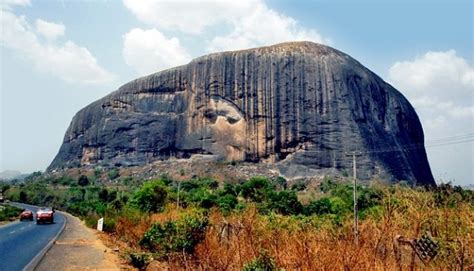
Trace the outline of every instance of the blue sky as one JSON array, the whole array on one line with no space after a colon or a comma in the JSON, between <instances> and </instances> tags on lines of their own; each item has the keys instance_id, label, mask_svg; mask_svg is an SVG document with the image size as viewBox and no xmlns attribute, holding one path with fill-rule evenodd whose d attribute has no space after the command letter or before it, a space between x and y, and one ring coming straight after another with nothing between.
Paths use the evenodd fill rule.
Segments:
<instances>
[{"instance_id":1,"label":"blue sky","mask_svg":"<svg viewBox=\"0 0 474 271\"><path fill-rule=\"evenodd\" d=\"M0 39L1 85L0 170L17 169L26 172L45 169L58 150L65 132L75 112L89 103L109 93L131 79L166 68L185 63L195 57L215 51L261 46L292 40L310 40L327 44L349 54L400 90L412 102L421 118L428 146L457 139L436 140L456 136L463 139L473 139L468 135L474 133L474 69L473 2L456 0L436 1L374 1L321 1L178 1L170 2L136 1L53 1L1 0L1 34ZM426 148L435 178L462 184L473 183L474 147L471 141L462 143Z\"/></svg>"}]
</instances>

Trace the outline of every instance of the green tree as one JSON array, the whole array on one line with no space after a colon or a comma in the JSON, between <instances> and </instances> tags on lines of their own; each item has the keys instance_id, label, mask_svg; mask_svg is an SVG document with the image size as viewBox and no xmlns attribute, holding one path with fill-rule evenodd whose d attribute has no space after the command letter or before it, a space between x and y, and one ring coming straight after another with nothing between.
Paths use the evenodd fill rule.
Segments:
<instances>
[{"instance_id":1,"label":"green tree","mask_svg":"<svg viewBox=\"0 0 474 271\"><path fill-rule=\"evenodd\" d=\"M321 198L321 199L310 202L307 206L304 207L304 214L307 215L311 215L315 214L319 215L332 213L331 212L331 203L330 199L326 197L327 198Z\"/></svg>"},{"instance_id":2,"label":"green tree","mask_svg":"<svg viewBox=\"0 0 474 271\"><path fill-rule=\"evenodd\" d=\"M144 183L140 189L134 194L131 201L131 205L136 207L143 211L150 212L154 212L161 211L166 201L167 195L168 194L162 182L158 180L154 180L156 181L151 181Z\"/></svg>"},{"instance_id":3,"label":"green tree","mask_svg":"<svg viewBox=\"0 0 474 271\"><path fill-rule=\"evenodd\" d=\"M247 199L249 199L255 202L262 202L266 200L269 192L273 189L272 185L266 177L253 177L248 181L241 185L241 192L243 197Z\"/></svg>"},{"instance_id":4,"label":"green tree","mask_svg":"<svg viewBox=\"0 0 474 271\"><path fill-rule=\"evenodd\" d=\"M26 192L22 190L21 192L20 190L19 198L20 202L24 202L22 203L28 202L28 196Z\"/></svg>"},{"instance_id":5,"label":"green tree","mask_svg":"<svg viewBox=\"0 0 474 271\"><path fill-rule=\"evenodd\" d=\"M85 186L89 185L89 180L87 176L83 175L81 175L78 180L78 185L83 186Z\"/></svg>"},{"instance_id":6,"label":"green tree","mask_svg":"<svg viewBox=\"0 0 474 271\"><path fill-rule=\"evenodd\" d=\"M181 252L192 253L196 245L203 240L204 240L206 228L208 225L208 221L207 217L200 213L193 214L186 214L178 220L169 220L163 223L156 223L145 233L143 238L140 241L140 245L151 249L162 254L166 255L171 252Z\"/></svg>"},{"instance_id":7,"label":"green tree","mask_svg":"<svg viewBox=\"0 0 474 271\"><path fill-rule=\"evenodd\" d=\"M108 172L108 176L110 180L113 180L119 177L120 175L118 170L117 169L113 169Z\"/></svg>"},{"instance_id":8,"label":"green tree","mask_svg":"<svg viewBox=\"0 0 474 271\"><path fill-rule=\"evenodd\" d=\"M279 192L273 192L269 193L269 197L270 201L269 208L281 214L286 215L299 214L302 210L302 204L298 201L296 193L293 191L281 191Z\"/></svg>"}]
</instances>

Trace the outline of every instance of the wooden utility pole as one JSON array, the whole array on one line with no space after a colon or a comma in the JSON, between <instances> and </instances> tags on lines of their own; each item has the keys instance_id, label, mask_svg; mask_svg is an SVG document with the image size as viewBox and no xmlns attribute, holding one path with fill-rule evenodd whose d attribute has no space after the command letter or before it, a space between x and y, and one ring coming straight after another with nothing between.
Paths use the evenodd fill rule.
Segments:
<instances>
[{"instance_id":1,"label":"wooden utility pole","mask_svg":"<svg viewBox=\"0 0 474 271\"><path fill-rule=\"evenodd\" d=\"M180 181L178 181L177 196L177 209L179 209L180 199L179 200L180 188Z\"/></svg>"},{"instance_id":2,"label":"wooden utility pole","mask_svg":"<svg viewBox=\"0 0 474 271\"><path fill-rule=\"evenodd\" d=\"M361 155L361 153L359 152L353 152L351 153L346 153L347 156L352 156L353 174L353 202L354 222L354 226L353 224L354 232L354 241L357 246L358 244L358 237L359 233L358 230L358 216L357 195L357 162L356 157Z\"/></svg>"}]
</instances>

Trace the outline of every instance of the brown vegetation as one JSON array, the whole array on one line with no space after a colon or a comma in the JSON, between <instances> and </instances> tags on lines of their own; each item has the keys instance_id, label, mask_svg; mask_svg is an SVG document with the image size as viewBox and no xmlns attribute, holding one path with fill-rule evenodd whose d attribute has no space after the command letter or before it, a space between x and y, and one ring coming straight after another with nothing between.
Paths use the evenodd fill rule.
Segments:
<instances>
[{"instance_id":1,"label":"brown vegetation","mask_svg":"<svg viewBox=\"0 0 474 271\"><path fill-rule=\"evenodd\" d=\"M360 222L360 230L359 243L355 245L352 226L352 219L349 215L341 221L335 223L332 217L310 216L306 217L284 216L275 214L260 215L255 206L249 206L245 210L225 216L216 209L209 214L209 225L204 239L196 248L193 254L176 253L149 266L150 269L167 267L171 270L189 269L194 270L241 270L243 266L257 257L264 251L269 254L279 268L287 270L378 270L411 269L462 270L474 265L474 217L473 206L465 202L458 202L453 206L449 202L439 203L431 192L401 188L384 188L383 203ZM132 221L128 218L122 217L117 225L116 235L120 240L124 240L136 249L139 249L138 242L152 223L176 219L182 211L169 206L164 212ZM402 248L402 262L397 262L394 251L394 239L398 234L408 238L418 238L427 230L440 245L439 253L430 263L425 264L416 257L412 257L411 249L407 247Z\"/></svg>"}]
</instances>

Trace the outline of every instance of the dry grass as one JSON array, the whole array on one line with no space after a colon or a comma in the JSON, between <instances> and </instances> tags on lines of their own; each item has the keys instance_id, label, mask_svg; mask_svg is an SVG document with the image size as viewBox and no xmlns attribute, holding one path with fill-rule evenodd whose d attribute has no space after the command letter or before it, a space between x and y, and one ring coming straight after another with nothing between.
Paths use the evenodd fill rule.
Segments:
<instances>
[{"instance_id":1,"label":"dry grass","mask_svg":"<svg viewBox=\"0 0 474 271\"><path fill-rule=\"evenodd\" d=\"M150 265L149 269L166 268L173 270L241 270L244 265L259 255L262 250L267 251L274 259L278 267L287 270L396 270L401 269L457 270L474 268L474 207L466 202L459 202L454 208L446 206L437 206L432 193L407 189L397 189L393 192L386 188L382 206L360 222L359 245L355 244L352 229L352 220L350 216L343 219L341 223L333 223L331 217L294 217L275 215L260 215L252 205L242 212L224 216L216 210L209 215L210 226L207 231L205 240L198 245L193 256L181 254L174 255L166 261ZM394 251L394 239L398 234L408 238L419 238L424 231L429 231L433 237L440 245L440 251L433 261L426 265L413 255L408 247L402 248L402 262L397 262ZM181 211L169 207L166 212L147 217L143 217L135 223L126 218L121 218L117 231L117 235L134 247L138 248L137 243L153 222L177 218Z\"/></svg>"}]
</instances>

